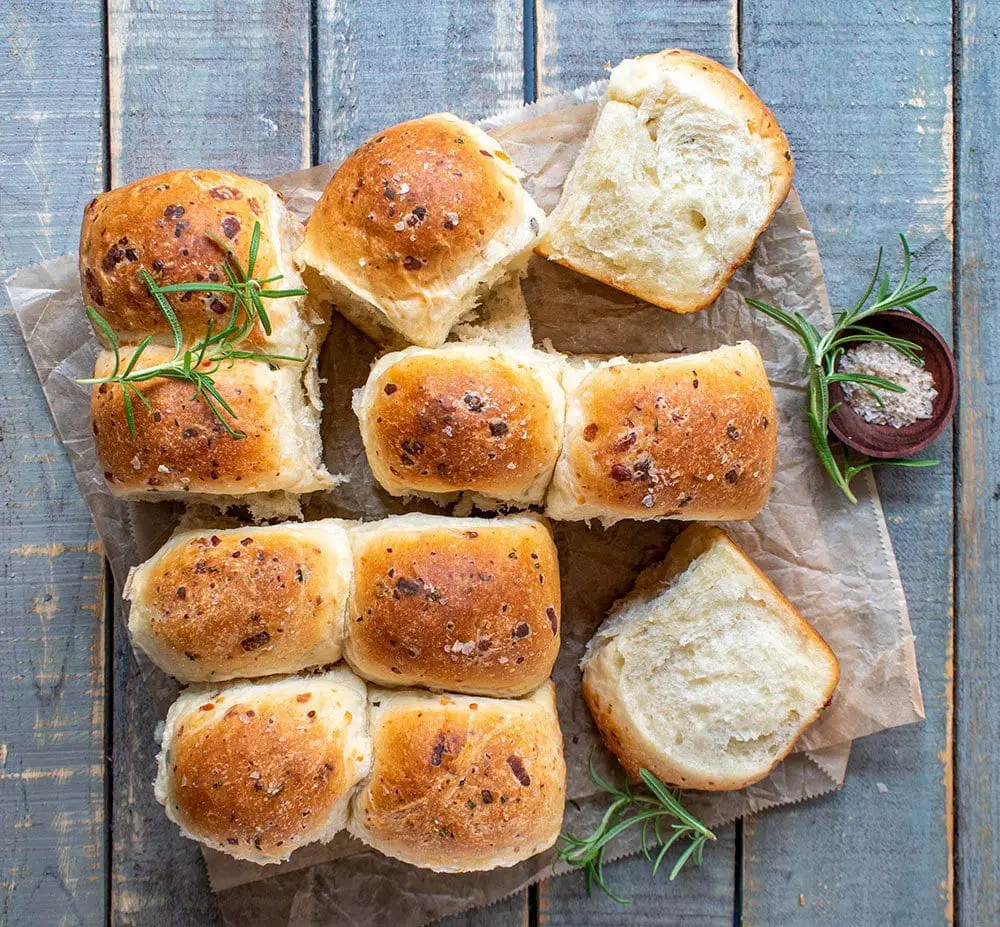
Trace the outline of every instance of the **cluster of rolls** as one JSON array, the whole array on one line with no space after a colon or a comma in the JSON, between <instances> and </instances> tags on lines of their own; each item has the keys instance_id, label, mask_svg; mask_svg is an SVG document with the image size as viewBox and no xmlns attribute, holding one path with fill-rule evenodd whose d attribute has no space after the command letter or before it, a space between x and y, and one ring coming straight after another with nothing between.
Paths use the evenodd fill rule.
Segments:
<instances>
[{"instance_id":1,"label":"cluster of rolls","mask_svg":"<svg viewBox=\"0 0 1000 927\"><path fill-rule=\"evenodd\" d=\"M80 248L81 285L103 344L94 379L150 369L147 378L94 384L90 408L97 455L111 491L122 498L246 502L257 520L297 510L296 496L336 484L323 465L317 356L334 308L387 349L353 399L371 471L386 492L500 510L536 507L555 519L748 519L760 512L772 483L777 441L775 403L758 350L748 342L687 356L587 359L498 344L531 343L519 281L533 252L675 312L700 310L717 296L787 194L793 170L786 139L771 114L738 77L708 59L673 50L620 64L555 210L547 220L497 140L448 113L390 127L367 141L337 169L304 228L269 186L233 174L197 169L156 175L97 197L85 210ZM513 864L553 845L562 823L566 772L550 674L561 642L559 563L547 522L533 514L480 519L409 515L367 524L330 521L180 532L128 577L132 638L162 670L191 685L168 712L159 760L156 795L185 834L232 856L267 864L345 828L374 848L416 865L456 872ZM667 583L607 626L587 657L586 697L608 743L633 773L640 763L672 781L708 788L749 782L782 756L837 682L805 690L794 676L784 700L719 745L717 732L663 725L658 710L689 684L662 671L654 640L690 656L692 678L705 667L676 642L695 612L738 663L750 618L765 628L784 622L753 658L819 646L776 592L717 537L683 561ZM246 333L214 361L195 347L240 313L233 279L269 303ZM742 687L764 704L782 676L747 666L740 685L716 687L722 718ZM770 603L753 615L729 613L710 594L727 574L738 601ZM493 325L491 344L467 343L483 316ZM212 376L210 397L189 373L203 369ZM692 586L696 608L670 588Z\"/></svg>"},{"instance_id":2,"label":"cluster of rolls","mask_svg":"<svg viewBox=\"0 0 1000 927\"><path fill-rule=\"evenodd\" d=\"M366 524L335 521L181 532L130 575L126 588L132 639L162 670L185 682L206 683L256 676L271 679L189 688L169 712L160 760L156 794L185 833L224 852L259 862L278 861L306 842L328 839L345 825L373 846L418 865L454 870L509 865L552 845L561 823L565 786L562 746L550 676L560 643L561 601L557 553L547 523L531 514L486 520L412 514ZM362 679L386 687L425 687L438 693L367 688ZM328 669L343 656L351 669ZM319 674L288 675L326 665Z\"/></svg>"},{"instance_id":3,"label":"cluster of rolls","mask_svg":"<svg viewBox=\"0 0 1000 927\"><path fill-rule=\"evenodd\" d=\"M607 523L622 519L732 520L753 518L764 505L771 485L777 448L775 401L758 350L747 341L703 353L630 363L626 358L590 363L532 350L511 350L479 345L449 345L436 349L412 348L380 358L354 402L370 466L378 482L393 496L420 495L445 503L467 491L483 507L543 505L548 516L561 520L600 519Z\"/></svg>"},{"instance_id":4,"label":"cluster of rolls","mask_svg":"<svg viewBox=\"0 0 1000 927\"><path fill-rule=\"evenodd\" d=\"M551 846L560 832L565 796L565 766L552 682L519 700L434 693L424 690L370 688L346 668L336 667L315 673L186 690L168 711L154 790L169 816L187 836L231 856L261 864L280 862L305 844L330 841L343 828L381 852L420 867L457 873L512 865Z\"/></svg>"},{"instance_id":5,"label":"cluster of rolls","mask_svg":"<svg viewBox=\"0 0 1000 927\"><path fill-rule=\"evenodd\" d=\"M322 462L316 358L329 317L316 302L297 296L270 301L268 311L271 333L267 335L259 318L240 347L264 354L300 358L299 362L268 363L246 358L227 361L215 377L215 386L234 414L228 431L188 383L160 376L134 385L142 400L134 401L134 428L128 425L123 388L106 384L93 386L91 406L92 429L104 476L112 493L130 499L236 496L264 505L278 493L301 494L326 488L334 484ZM303 282L290 253L304 232L273 189L262 183L221 171L189 170L159 174L95 197L85 208L80 247L81 284L85 301L99 312L117 338L124 364L144 338L153 339L138 363L139 370L168 362L174 355L172 326L139 274L144 270L157 286L225 282L227 259L247 268L254 226L260 227L255 269L257 279L281 277L281 288L300 288ZM178 293L169 300L187 347L226 324L234 308L231 294L207 292ZM113 373L115 358L105 332L98 330L105 348L96 361L95 378Z\"/></svg>"}]
</instances>

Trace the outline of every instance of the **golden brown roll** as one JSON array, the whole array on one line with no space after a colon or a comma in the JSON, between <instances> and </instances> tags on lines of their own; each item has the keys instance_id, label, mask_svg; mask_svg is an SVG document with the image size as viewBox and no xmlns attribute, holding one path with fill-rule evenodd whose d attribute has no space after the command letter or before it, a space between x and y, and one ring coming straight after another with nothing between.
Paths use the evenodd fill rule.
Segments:
<instances>
[{"instance_id":1,"label":"golden brown roll","mask_svg":"<svg viewBox=\"0 0 1000 927\"><path fill-rule=\"evenodd\" d=\"M525 505L541 501L558 455L563 433L564 397L558 381L561 362L541 352L503 350L480 345L456 345L435 349L413 348L384 356L375 364L364 388L355 393L354 402L369 463L377 481L392 495L442 495L469 490L491 499Z\"/></svg>"},{"instance_id":2,"label":"golden brown roll","mask_svg":"<svg viewBox=\"0 0 1000 927\"><path fill-rule=\"evenodd\" d=\"M341 657L352 571L350 546L344 524L330 520L308 523L185 532L172 538L156 555L131 572L123 596L130 601L129 628L133 641L163 670L183 682L213 681L296 672L305 668L335 662Z\"/></svg>"},{"instance_id":3,"label":"golden brown roll","mask_svg":"<svg viewBox=\"0 0 1000 927\"><path fill-rule=\"evenodd\" d=\"M566 438L546 500L546 513L553 518L566 520L596 518L606 522L627 519L737 520L755 517L767 499L774 470L777 442L777 420L774 400L758 350L747 341L705 352L637 364L618 359L593 367L569 367L562 378L567 397Z\"/></svg>"},{"instance_id":4,"label":"golden brown roll","mask_svg":"<svg viewBox=\"0 0 1000 927\"><path fill-rule=\"evenodd\" d=\"M224 687L193 687L181 694L167 715L155 786L156 796L184 835L231 856L262 864L283 861L296 849L309 843L329 841L346 823L351 791L371 767L371 742L367 730L366 686L345 668L322 674L287 677L261 682L240 682Z\"/></svg>"},{"instance_id":5,"label":"golden brown roll","mask_svg":"<svg viewBox=\"0 0 1000 927\"><path fill-rule=\"evenodd\" d=\"M453 872L484 870L513 865L552 846L561 830L565 799L565 772L562 737L556 712L554 689L550 681L526 699L512 700L371 689L370 716L375 761L370 776L353 798L350 828L356 836L387 855L424 868Z\"/></svg>"},{"instance_id":6,"label":"golden brown roll","mask_svg":"<svg viewBox=\"0 0 1000 927\"><path fill-rule=\"evenodd\" d=\"M369 140L346 159L329 182L309 222L304 243L296 254L312 289L323 285L335 306L355 324L382 344L400 339L429 347L443 343L454 324L473 310L482 295L508 273L520 273L541 233L545 215L521 186L516 169L496 141L476 127L448 113L438 113L388 128Z\"/></svg>"},{"instance_id":7,"label":"golden brown roll","mask_svg":"<svg viewBox=\"0 0 1000 927\"><path fill-rule=\"evenodd\" d=\"M96 308L125 343L136 343L151 334L164 343L172 343L170 327L138 274L143 267L160 286L196 281L227 282L222 264L226 253L208 235L212 235L230 249L242 268L246 268L254 222L260 222L261 234L254 275L259 281L280 273L284 278L269 285L276 289L301 288L301 278L290 257L301 239L302 227L285 208L279 195L267 185L238 175L214 170L177 170L151 176L95 197L85 209L80 242L80 276L85 301ZM312 327L321 321L308 315L302 297L265 300L273 331L268 338L258 322L246 343L276 353L302 356L313 342ZM232 298L223 294L195 293L170 297L186 340L193 342L203 335L210 321L217 332L232 311Z\"/></svg>"},{"instance_id":8,"label":"golden brown roll","mask_svg":"<svg viewBox=\"0 0 1000 927\"><path fill-rule=\"evenodd\" d=\"M300 365L278 366L243 360L222 367L216 375L216 387L237 415L226 422L245 435L239 438L227 433L204 401L197 398L191 383L158 378L137 385L150 407L133 397L136 435L131 434L126 420L122 387L106 384L92 387L91 420L98 456L109 487L115 495L131 499L189 498L207 494L245 497L277 491L307 493L333 485L323 465L318 412L302 390ZM171 360L174 350L153 345L143 354L139 369ZM95 377L109 376L114 366L111 352L103 352L97 360Z\"/></svg>"},{"instance_id":9,"label":"golden brown roll","mask_svg":"<svg viewBox=\"0 0 1000 927\"><path fill-rule=\"evenodd\" d=\"M410 685L492 696L517 696L532 691L549 677L560 645L560 590L558 556L547 524L536 516L514 516L493 520L412 514L351 528L355 575L344 656L360 676L382 685Z\"/></svg>"}]
</instances>

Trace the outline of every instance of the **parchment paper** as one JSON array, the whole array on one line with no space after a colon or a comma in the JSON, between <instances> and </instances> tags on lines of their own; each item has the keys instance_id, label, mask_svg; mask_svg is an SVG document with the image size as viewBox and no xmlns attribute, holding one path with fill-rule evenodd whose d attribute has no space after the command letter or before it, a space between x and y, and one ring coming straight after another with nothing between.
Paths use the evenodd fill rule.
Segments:
<instances>
[{"instance_id":1,"label":"parchment paper","mask_svg":"<svg viewBox=\"0 0 1000 927\"><path fill-rule=\"evenodd\" d=\"M790 756L764 781L739 792L689 794L687 800L712 826L774 806L802 801L842 785L852 739L924 717L909 618L880 503L870 473L855 481L860 503L853 507L833 488L814 457L802 419L801 352L793 337L754 314L742 300L751 295L800 311L820 325L830 322L830 313L816 244L794 189L747 262L711 309L689 316L673 315L539 259L533 259L523 286L535 343L568 353L613 354L704 350L742 339L754 341L764 357L779 409L779 464L769 502L757 520L725 526L829 642L839 657L843 675L833 703ZM511 868L482 874L442 875L408 867L343 836L326 846L303 847L286 865L260 867L206 851L209 874L228 923L244 925L386 924L413 927L466 908L489 904L551 873L552 851ZM122 504L106 492L88 425L89 395L73 379L90 375L97 348L83 310L74 255L19 270L6 285L41 383L120 588L129 568L152 554L174 529L183 511L178 504ZM588 831L607 804L587 776L586 761L597 736L579 692L578 662L588 640L615 599L627 593L638 571L662 556L680 525L624 522L607 529L578 523L554 523L563 577L563 643L555 672L568 769L567 830ZM307 502L305 517L379 518L405 509L373 484L350 405L351 390L363 384L377 348L337 316L322 352L325 457L330 472L348 475L350 482ZM551 210L594 115L600 82L485 124L504 144L542 206ZM301 219L307 217L334 168L327 165L272 180ZM163 715L177 687L138 653L151 695ZM638 850L635 838L616 847L616 857ZM489 337L489 322L463 335ZM600 751L602 770L614 776L614 764Z\"/></svg>"}]
</instances>

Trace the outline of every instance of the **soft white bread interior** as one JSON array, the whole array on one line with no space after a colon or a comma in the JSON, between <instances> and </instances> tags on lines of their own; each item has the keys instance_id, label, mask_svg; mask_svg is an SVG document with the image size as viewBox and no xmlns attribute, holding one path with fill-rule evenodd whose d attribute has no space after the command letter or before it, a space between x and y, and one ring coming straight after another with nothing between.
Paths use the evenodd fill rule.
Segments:
<instances>
[{"instance_id":1,"label":"soft white bread interior","mask_svg":"<svg viewBox=\"0 0 1000 927\"><path fill-rule=\"evenodd\" d=\"M204 682L296 672L305 668L336 662L341 657L352 576L352 557L346 529L341 522L328 520L257 527L188 531L175 536L149 560L131 571L123 595L131 604L128 623L132 640L163 670L183 682Z\"/></svg>"},{"instance_id":2,"label":"soft white bread interior","mask_svg":"<svg viewBox=\"0 0 1000 927\"><path fill-rule=\"evenodd\" d=\"M98 455L107 484L114 494L127 499L202 498L223 495L241 500L276 491L300 494L328 488L335 482L323 465L318 410L303 390L301 364L276 366L252 360L240 360L222 365L215 374L215 387L236 415L226 420L236 434L228 432L188 382L157 377L135 385L145 401L133 399L135 434L129 429L121 386L105 384L92 387L91 420ZM173 349L152 344L143 354L137 369L172 360ZM96 361L95 377L109 376L114 370L114 356L105 350Z\"/></svg>"},{"instance_id":3,"label":"soft white bread interior","mask_svg":"<svg viewBox=\"0 0 1000 927\"><path fill-rule=\"evenodd\" d=\"M522 504L541 502L562 444L565 399L559 380L563 362L557 358L535 350L507 350L486 345L451 344L434 349L416 347L382 356L373 367L364 387L354 393L354 404L367 456L375 479L392 495L424 495L437 501L453 499L456 492L470 491L491 499Z\"/></svg>"},{"instance_id":4,"label":"soft white bread interior","mask_svg":"<svg viewBox=\"0 0 1000 927\"><path fill-rule=\"evenodd\" d=\"M262 682L238 682L225 687L196 686L184 691L170 709L166 720L155 785L156 797L184 835L231 856L263 864L284 861L295 849L313 842L327 842L346 825L350 796L355 785L368 773L371 763L371 743L367 728L366 687L348 669L340 668L322 674L286 677Z\"/></svg>"},{"instance_id":5,"label":"soft white bread interior","mask_svg":"<svg viewBox=\"0 0 1000 927\"><path fill-rule=\"evenodd\" d=\"M471 314L485 293L507 275L519 275L543 231L544 214L521 185L518 172L499 144L482 130L448 113L438 113L388 128L366 142L345 160L328 184L308 224L305 239L295 256L311 289L324 287L326 297L353 323L382 344L397 345L396 338L424 346L440 345L456 323Z\"/></svg>"},{"instance_id":6,"label":"soft white bread interior","mask_svg":"<svg viewBox=\"0 0 1000 927\"><path fill-rule=\"evenodd\" d=\"M352 803L350 829L356 836L385 854L417 866L445 872L477 871L513 865L551 847L561 830L565 800L565 766L553 684L548 681L532 695L516 700L432 694L415 690L370 690L371 723L375 760L370 778L359 788Z\"/></svg>"},{"instance_id":7,"label":"soft white bread interior","mask_svg":"<svg viewBox=\"0 0 1000 927\"><path fill-rule=\"evenodd\" d=\"M709 790L739 789L765 778L790 751L799 737L831 700L839 678L839 664L830 647L722 530L697 524L685 530L673 544L665 561L641 575L632 593L619 603L589 644L583 662L583 694L607 746L634 778L643 767L668 783L686 788Z\"/></svg>"},{"instance_id":8,"label":"soft white bread interior","mask_svg":"<svg viewBox=\"0 0 1000 927\"><path fill-rule=\"evenodd\" d=\"M589 136L565 184L561 200L550 217L550 231L538 250L551 259L663 308L688 313L709 306L747 255L790 189L794 167L786 138L774 117L741 78L718 63L686 51L671 49L622 62L612 71L609 86Z\"/></svg>"}]
</instances>

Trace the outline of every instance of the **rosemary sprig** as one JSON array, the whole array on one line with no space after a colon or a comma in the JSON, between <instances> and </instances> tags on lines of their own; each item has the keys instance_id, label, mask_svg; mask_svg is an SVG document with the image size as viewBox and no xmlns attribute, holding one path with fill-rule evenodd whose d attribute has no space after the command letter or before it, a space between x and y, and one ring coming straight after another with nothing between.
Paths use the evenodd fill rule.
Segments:
<instances>
[{"instance_id":1,"label":"rosemary sprig","mask_svg":"<svg viewBox=\"0 0 1000 927\"><path fill-rule=\"evenodd\" d=\"M230 249L211 234L205 233L224 253L222 267L228 282L197 281L159 286L145 268L140 269L140 278L167 321L173 337L174 355L169 361L137 370L138 362L153 340L152 336L144 337L124 365L118 337L108 322L91 305L86 307L89 318L110 344L114 357L114 371L106 377L77 379L80 384L108 384L121 386L126 420L131 436L136 435L134 398L150 409L150 403L137 384L160 378L189 382L194 388L195 397L204 402L227 433L234 438L246 437L244 433L233 428L226 417L236 420L236 413L216 388L214 376L222 366L243 359L272 363L302 362L304 358L238 349L238 345L247 337L258 320L266 334L271 335L271 325L263 300L306 295L306 289L269 289L265 286L282 278L280 273L259 281L253 276L260 244L260 222L255 222L251 238L247 267L241 267ZM224 294L233 297L233 306L226 324L215 332L211 320L202 338L185 348L180 322L167 298L170 294L195 292Z\"/></svg>"},{"instance_id":2,"label":"rosemary sprig","mask_svg":"<svg viewBox=\"0 0 1000 927\"><path fill-rule=\"evenodd\" d=\"M642 851L652 866L652 875L656 875L670 848L680 841L687 840L687 844L672 867L669 878L671 882L689 861L701 866L705 842L716 839L714 834L686 810L680 802L680 792L670 789L646 769L639 770L643 785L635 787L628 784L617 786L603 778L594 767L592 749L589 764L590 774L595 783L614 798L596 829L584 839L567 833L560 834L557 861L583 869L588 895L595 884L610 897L621 904L632 903L614 894L606 884L603 871L604 853L609 843L629 828L640 825Z\"/></svg>"},{"instance_id":3,"label":"rosemary sprig","mask_svg":"<svg viewBox=\"0 0 1000 927\"><path fill-rule=\"evenodd\" d=\"M881 274L883 250L879 248L875 270L863 295L851 309L836 313L833 327L824 335L798 311L790 313L752 298L746 298L749 304L794 333L807 353L802 375L807 378L805 413L811 441L824 468L851 503L858 501L850 487L851 481L861 472L876 466L923 468L937 465L938 460L878 459L852 456L849 449L831 441L829 433L829 416L837 407L830 404L829 388L832 383L853 383L868 391L882 404L875 387L892 392L905 392L905 388L887 379L860 373L839 373L836 369L838 360L850 344L862 342L881 342L889 345L909 359L919 361L920 345L888 334L862 323L873 315L892 309L903 309L923 318L911 304L937 290L923 276L910 285L911 253L905 236L900 234L903 247L903 265L899 283L892 289L888 274ZM841 449L840 460L834 450L834 444ZM868 302L874 292L874 302Z\"/></svg>"}]
</instances>

